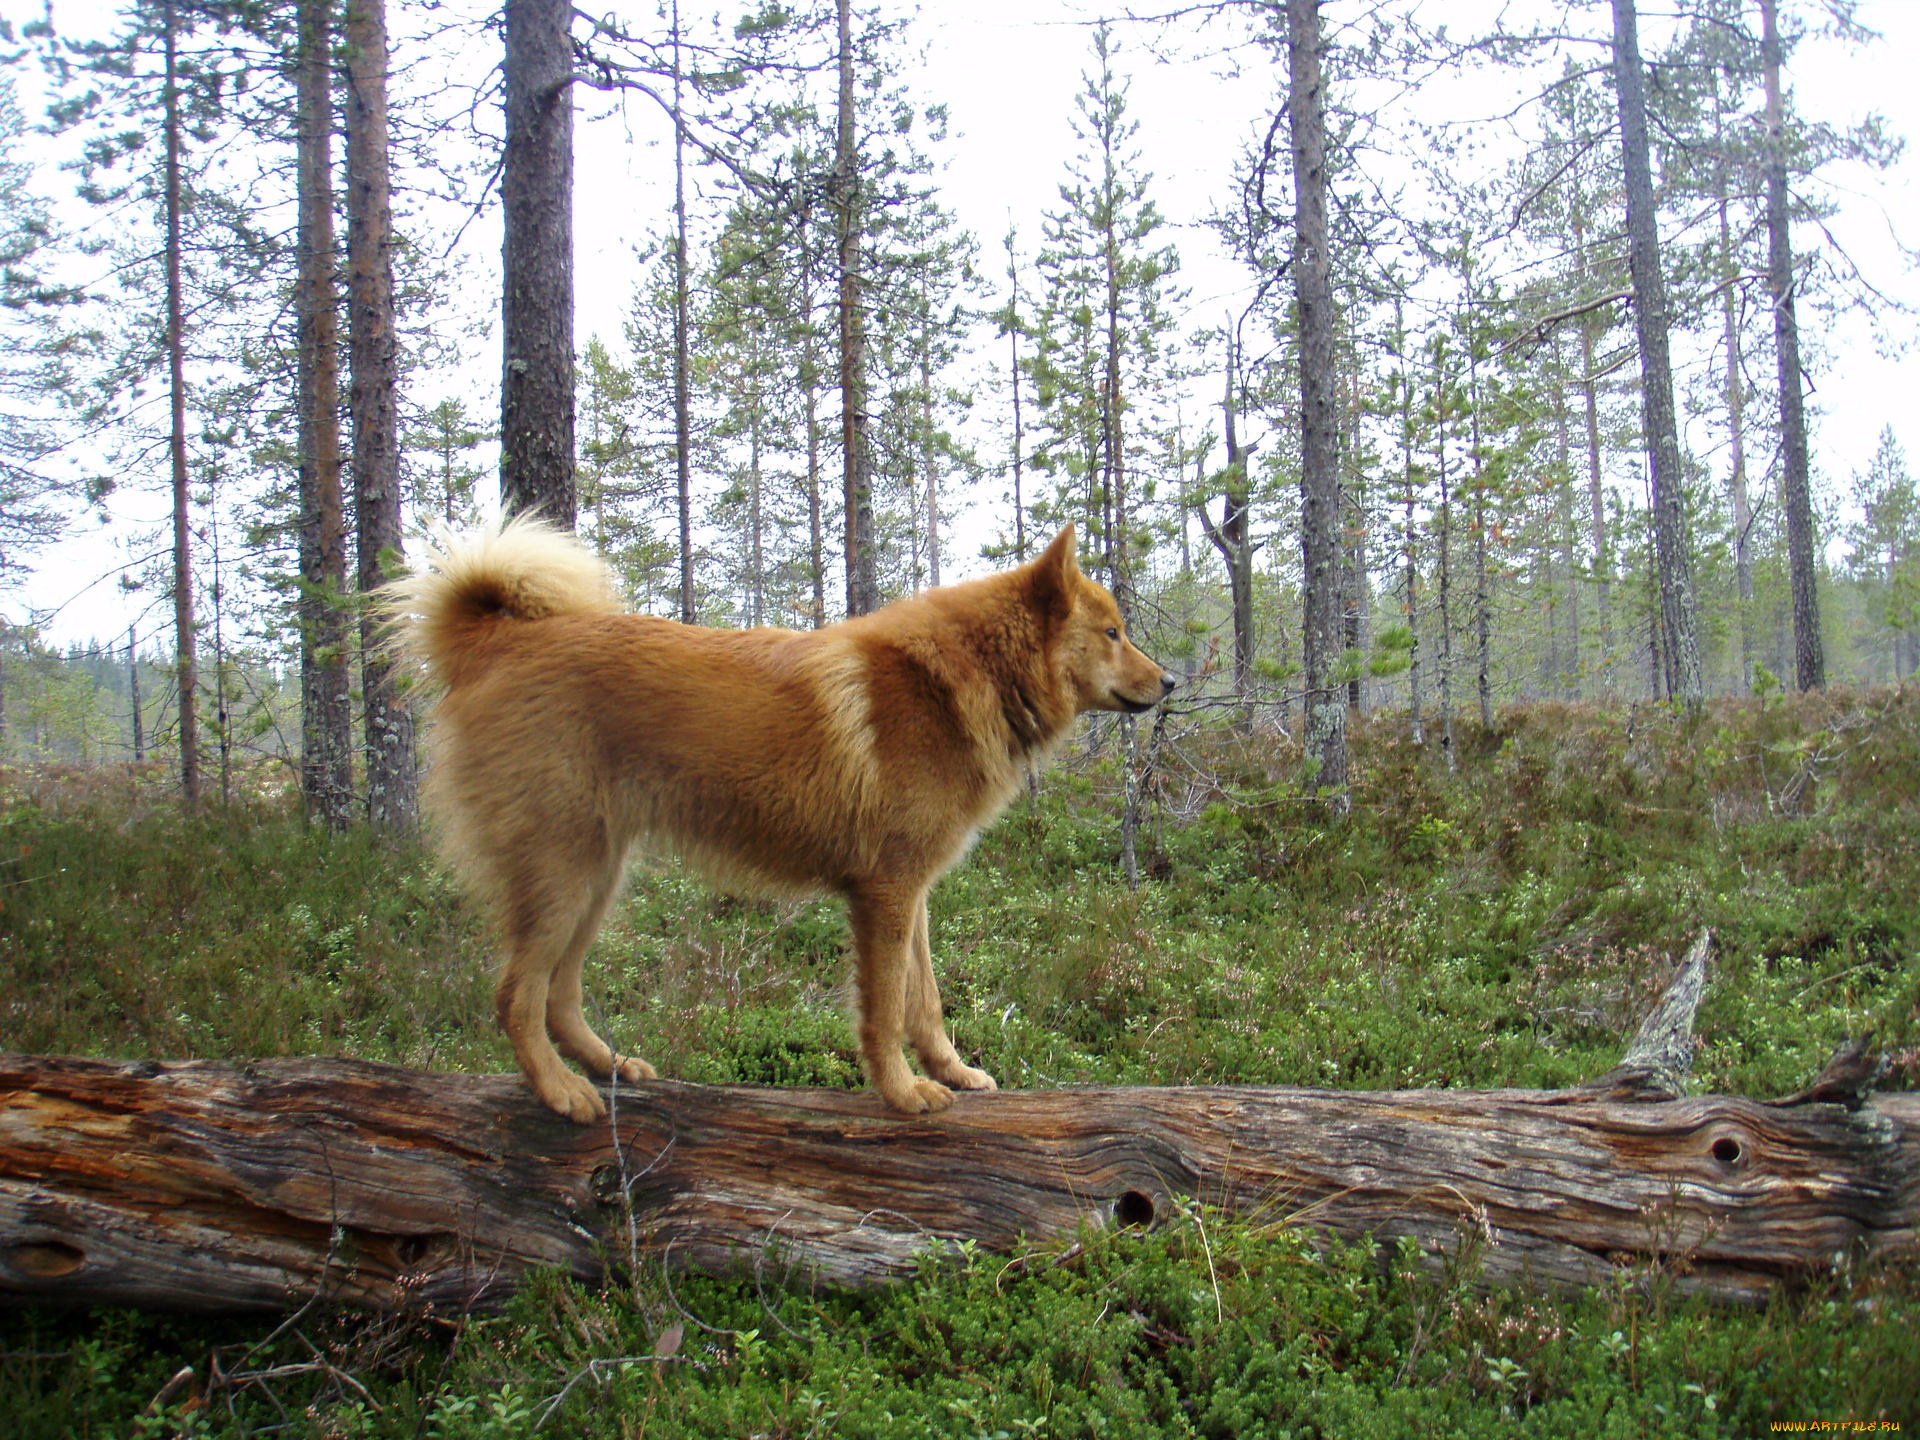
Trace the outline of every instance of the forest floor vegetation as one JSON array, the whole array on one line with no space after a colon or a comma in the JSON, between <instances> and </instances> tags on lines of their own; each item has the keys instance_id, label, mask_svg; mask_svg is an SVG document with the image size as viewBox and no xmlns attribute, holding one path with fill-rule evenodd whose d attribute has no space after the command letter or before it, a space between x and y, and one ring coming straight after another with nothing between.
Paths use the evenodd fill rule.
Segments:
<instances>
[{"instance_id":1,"label":"forest floor vegetation","mask_svg":"<svg viewBox=\"0 0 1920 1440\"><path fill-rule=\"evenodd\" d=\"M1884 1089L1920 1086L1920 692L1912 689L1715 703L1694 718L1661 707L1540 704L1508 710L1491 732L1460 725L1457 768L1408 741L1403 713L1356 725L1353 818L1339 823L1297 785L1299 749L1280 733L1194 732L1160 747L1136 890L1117 865L1121 779L1112 742L1076 752L932 894L933 948L958 1048L1011 1086L1202 1083L1343 1088L1564 1087L1607 1071L1695 930L1711 926L1719 943L1698 1025L1697 1088L1770 1098L1804 1087L1842 1040L1872 1032L1890 1063ZM1232 1221L1195 1206L1151 1233L1103 1232L1020 1258L950 1249L912 1282L874 1294L631 1272L596 1288L545 1279L498 1316L401 1320L310 1311L293 1323L104 1311L0 1310L0 1428L18 1440L127 1435L845 1437L1758 1436L1780 1421L1920 1421L1920 1273L1849 1266L1757 1312L1685 1301L1659 1273L1574 1296L1475 1286L1470 1252L1439 1280L1392 1246L1328 1245L1279 1217ZM437 1070L512 1070L490 1006L492 960L480 931L424 852L306 827L276 784L230 808L183 816L159 774L123 770L0 774L0 1049L126 1057L341 1054ZM862 1081L844 1000L844 922L835 905L728 902L671 864L641 868L587 962L590 1014L677 1080L856 1087Z\"/></svg>"}]
</instances>

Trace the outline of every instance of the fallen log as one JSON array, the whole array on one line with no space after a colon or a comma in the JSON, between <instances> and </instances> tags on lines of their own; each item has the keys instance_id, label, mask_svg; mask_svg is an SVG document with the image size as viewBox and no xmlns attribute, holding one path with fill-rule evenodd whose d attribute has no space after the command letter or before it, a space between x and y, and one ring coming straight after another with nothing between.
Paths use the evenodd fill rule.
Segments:
<instances>
[{"instance_id":1,"label":"fallen log","mask_svg":"<svg viewBox=\"0 0 1920 1440\"><path fill-rule=\"evenodd\" d=\"M968 1094L933 1119L890 1115L870 1093L648 1083L618 1088L610 1124L576 1128L541 1107L519 1077L426 1073L342 1059L162 1063L0 1055L0 1295L16 1301L114 1303L201 1310L289 1309L314 1298L383 1310L491 1307L541 1266L593 1279L624 1263L812 1275L830 1283L871 1284L910 1274L942 1243L972 1241L991 1251L1054 1242L1081 1227L1162 1223L1188 1201L1346 1236L1411 1237L1431 1257L1473 1248L1485 1280L1582 1286L1658 1269L1680 1290L1746 1303L1839 1266L1920 1255L1920 1095L1868 1095L1873 1070L1853 1058L1791 1103L1669 1094L1684 1057L1668 1025L1602 1083L1584 1090L1347 1092L1239 1087L1111 1088Z\"/></svg>"}]
</instances>

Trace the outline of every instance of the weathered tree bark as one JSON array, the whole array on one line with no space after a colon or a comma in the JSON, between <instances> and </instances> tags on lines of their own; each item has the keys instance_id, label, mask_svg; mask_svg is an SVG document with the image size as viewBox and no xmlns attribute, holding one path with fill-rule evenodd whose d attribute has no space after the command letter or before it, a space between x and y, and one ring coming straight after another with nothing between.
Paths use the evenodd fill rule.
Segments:
<instances>
[{"instance_id":1,"label":"weathered tree bark","mask_svg":"<svg viewBox=\"0 0 1920 1440\"><path fill-rule=\"evenodd\" d=\"M1783 101L1780 82L1781 54L1776 0L1760 0L1768 149L1766 172L1766 219L1769 252L1768 283L1773 307L1780 403L1782 464L1781 497L1786 519L1794 626L1796 687L1803 691L1825 688L1824 652L1817 596L1817 553L1810 498L1809 462L1796 312L1785 156Z\"/></svg>"},{"instance_id":2,"label":"weathered tree bark","mask_svg":"<svg viewBox=\"0 0 1920 1440\"><path fill-rule=\"evenodd\" d=\"M1690 707L1701 705L1704 695L1696 604L1675 409L1669 338L1669 315L1652 183L1643 67L1638 42L1636 0L1612 0L1614 25L1613 62L1621 130L1628 231L1628 255L1642 376L1642 416L1650 468L1666 693Z\"/></svg>"},{"instance_id":3,"label":"weathered tree bark","mask_svg":"<svg viewBox=\"0 0 1920 1440\"><path fill-rule=\"evenodd\" d=\"M572 178L572 61L569 36L572 7L563 0L505 0L505 137L501 186L504 225L503 260L502 500L509 514L535 507L551 522L571 529L577 513L574 417Z\"/></svg>"},{"instance_id":4,"label":"weathered tree bark","mask_svg":"<svg viewBox=\"0 0 1920 1440\"><path fill-rule=\"evenodd\" d=\"M1302 412L1302 547L1304 570L1303 638L1307 749L1313 771L1310 784L1327 794L1336 813L1346 814L1349 806L1346 707L1334 677L1341 650L1340 493L1336 434L1334 324L1330 263L1325 136L1325 92L1320 53L1323 44L1318 0L1288 0L1289 114L1296 206L1296 232L1292 265L1297 309Z\"/></svg>"},{"instance_id":5,"label":"weathered tree bark","mask_svg":"<svg viewBox=\"0 0 1920 1440\"><path fill-rule=\"evenodd\" d=\"M333 179L333 19L329 0L302 0L299 9L298 276L296 308L298 318L300 623L302 696L302 795L309 818L335 830L345 829L353 819L351 715L345 541L339 413L338 322Z\"/></svg>"},{"instance_id":6,"label":"weathered tree bark","mask_svg":"<svg viewBox=\"0 0 1920 1440\"><path fill-rule=\"evenodd\" d=\"M191 810L200 804L202 785L198 732L196 638L190 533L185 407L181 157L183 122L181 115L177 55L178 17L172 0L166 0L163 10L164 75L164 205L167 350L170 411L169 448L172 497L172 582L175 619L181 790L184 804Z\"/></svg>"},{"instance_id":7,"label":"weathered tree bark","mask_svg":"<svg viewBox=\"0 0 1920 1440\"><path fill-rule=\"evenodd\" d=\"M346 116L350 389L357 538L357 576L360 593L367 596L399 572L403 540L398 437L398 359L393 277L385 0L350 0L344 25L347 59ZM380 618L370 606L361 611L362 673L369 821L376 830L397 834L414 830L418 819L418 782L414 719L400 684L402 671L380 643Z\"/></svg>"},{"instance_id":8,"label":"weathered tree bark","mask_svg":"<svg viewBox=\"0 0 1920 1440\"><path fill-rule=\"evenodd\" d=\"M660 1082L620 1090L616 1127L570 1128L540 1107L518 1076L431 1075L348 1061L145 1064L0 1056L0 1296L211 1310L292 1308L314 1294L374 1309L498 1304L537 1266L593 1278L624 1259L734 1272L771 1266L856 1285L905 1277L935 1242L971 1239L996 1250L1057 1240L1082 1226L1167 1218L1178 1195L1349 1236L1414 1237L1430 1256L1476 1247L1486 1280L1581 1286L1660 1266L1682 1291L1757 1303L1784 1283L1828 1273L1839 1258L1913 1257L1920 1214L1920 1096L1881 1096L1861 1111L1818 1101L1781 1107L1721 1096L1645 1102L1578 1092L1336 1092L1226 1088L1077 1090L966 1095L936 1121L901 1119L863 1093L699 1087Z\"/></svg>"},{"instance_id":9,"label":"weathered tree bark","mask_svg":"<svg viewBox=\"0 0 1920 1440\"><path fill-rule=\"evenodd\" d=\"M438 1075L343 1060L151 1063L0 1055L0 1299L215 1310L292 1308L312 1298L383 1310L497 1305L540 1266L594 1280L623 1265L814 1275L833 1283L869 1284L905 1277L939 1243L971 1240L995 1250L1060 1241L1084 1225L1155 1224L1186 1198L1344 1236L1411 1237L1436 1264L1466 1249L1483 1282L1580 1286L1661 1273L1680 1291L1745 1304L1855 1261L1920 1258L1920 1095L1870 1095L1877 1069L1862 1046L1847 1047L1806 1091L1772 1104L1730 1097L1675 1098L1691 1055L1691 1019L1705 980L1704 935L1619 1066L1592 1086L1565 1092L1341 1092L1252 1088L1088 1089L967 1095L936 1119L903 1119L863 1092L706 1087L657 1082L617 1089L610 1124L581 1129L554 1118L515 1076Z\"/></svg>"}]
</instances>

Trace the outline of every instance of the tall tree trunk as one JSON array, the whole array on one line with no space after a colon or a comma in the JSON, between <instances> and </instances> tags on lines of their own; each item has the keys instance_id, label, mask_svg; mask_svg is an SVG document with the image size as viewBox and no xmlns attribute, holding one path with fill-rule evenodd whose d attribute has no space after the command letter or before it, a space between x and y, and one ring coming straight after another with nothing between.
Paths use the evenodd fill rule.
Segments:
<instances>
[{"instance_id":1,"label":"tall tree trunk","mask_svg":"<svg viewBox=\"0 0 1920 1440\"><path fill-rule=\"evenodd\" d=\"M1122 358L1124 344L1119 242L1114 226L1118 217L1108 210L1102 224L1102 255L1105 289L1105 335L1103 380L1099 391L1101 398L1103 467L1107 481L1110 580L1123 615L1130 618L1134 595L1129 533L1130 527L1124 434L1124 395L1122 381ZM1115 170L1111 128L1102 126L1101 135L1105 155L1103 173L1109 186Z\"/></svg>"},{"instance_id":2,"label":"tall tree trunk","mask_svg":"<svg viewBox=\"0 0 1920 1440\"><path fill-rule=\"evenodd\" d=\"M1250 448L1242 446L1237 423L1239 395L1239 349L1237 337L1228 329L1224 395L1222 403L1227 465L1218 480L1222 493L1222 515L1217 525L1207 511L1205 495L1196 509L1204 532L1221 556L1228 574L1233 635L1233 681L1235 694L1243 699L1251 693L1255 649L1252 561L1249 527L1251 506L1248 476Z\"/></svg>"},{"instance_id":3,"label":"tall tree trunk","mask_svg":"<svg viewBox=\"0 0 1920 1440\"><path fill-rule=\"evenodd\" d=\"M1581 620L1580 591L1574 541L1575 531L1572 468L1572 447L1564 384L1555 384L1553 394L1559 474L1554 488L1556 541L1559 552L1556 585L1564 584L1566 600L1565 644L1554 668L1555 693L1564 698L1578 698L1581 643ZM1559 350L1555 346L1555 370L1559 370Z\"/></svg>"},{"instance_id":4,"label":"tall tree trunk","mask_svg":"<svg viewBox=\"0 0 1920 1440\"><path fill-rule=\"evenodd\" d=\"M1650 536L1655 554L1650 555L1646 570L1648 593L1648 635L1649 691L1653 699L1677 699L1672 687L1672 677L1663 659L1666 634L1661 608L1661 585L1657 555L1657 540ZM1646 482L1646 509L1650 521L1654 518L1656 505L1651 473Z\"/></svg>"},{"instance_id":5,"label":"tall tree trunk","mask_svg":"<svg viewBox=\"0 0 1920 1440\"><path fill-rule=\"evenodd\" d=\"M1652 183L1643 69L1638 42L1636 0L1612 0L1614 27L1613 62L1622 140L1630 269L1642 373L1642 413L1651 471L1653 518L1665 676L1670 695L1694 708L1703 701L1703 687L1696 607L1669 346L1669 316Z\"/></svg>"},{"instance_id":6,"label":"tall tree trunk","mask_svg":"<svg viewBox=\"0 0 1920 1440\"><path fill-rule=\"evenodd\" d=\"M1296 206L1296 234L1292 266L1297 304L1302 410L1302 547L1304 570L1303 642L1306 697L1306 745L1314 786L1330 794L1334 812L1345 815L1349 810L1346 706L1333 677L1340 650L1340 498L1334 384L1334 319L1330 267L1325 146L1325 98L1320 51L1322 42L1319 0L1288 0L1289 110Z\"/></svg>"},{"instance_id":7,"label":"tall tree trunk","mask_svg":"<svg viewBox=\"0 0 1920 1440\"><path fill-rule=\"evenodd\" d=\"M501 441L501 497L509 514L537 507L549 522L571 529L578 513L575 467L573 316L571 6L566 0L505 0L505 137L501 189L503 213L503 357Z\"/></svg>"},{"instance_id":8,"label":"tall tree trunk","mask_svg":"<svg viewBox=\"0 0 1920 1440\"><path fill-rule=\"evenodd\" d=\"M1441 745L1447 768L1452 773L1458 764L1454 733L1453 679L1452 572L1451 564L1452 494L1448 462L1446 429L1449 417L1444 373L1440 376L1441 418L1437 472L1440 499L1437 514L1438 581L1437 590L1439 633L1438 674L1438 699L1441 715Z\"/></svg>"},{"instance_id":9,"label":"tall tree trunk","mask_svg":"<svg viewBox=\"0 0 1920 1440\"><path fill-rule=\"evenodd\" d=\"M801 381L804 395L807 473L811 623L816 630L826 624L825 589L825 543L822 487L821 430L818 411L821 370L819 351L819 335L816 326L816 296L810 211L803 210L800 228L805 240L801 248L801 312L802 334Z\"/></svg>"},{"instance_id":10,"label":"tall tree trunk","mask_svg":"<svg viewBox=\"0 0 1920 1440\"><path fill-rule=\"evenodd\" d=\"M1474 563L1474 617L1476 641L1476 692L1483 731L1492 730L1490 633L1491 629L1488 542L1488 497L1480 419L1481 397L1478 388L1478 355L1470 328L1467 340L1469 375L1469 413L1473 495ZM1471 316L1472 295L1469 269L1466 286L1468 311Z\"/></svg>"},{"instance_id":11,"label":"tall tree trunk","mask_svg":"<svg viewBox=\"0 0 1920 1440\"><path fill-rule=\"evenodd\" d=\"M146 751L141 704L137 639L135 626L130 625L128 633L131 736L135 764L145 762ZM4 745L5 732L4 711L0 708L0 746ZM0 627L0 657L4 654L4 627Z\"/></svg>"},{"instance_id":12,"label":"tall tree trunk","mask_svg":"<svg viewBox=\"0 0 1920 1440\"><path fill-rule=\"evenodd\" d=\"M1485 489L1480 476L1476 476L1474 491L1475 574L1476 695L1483 730L1492 730L1490 635L1491 631L1487 507Z\"/></svg>"},{"instance_id":13,"label":"tall tree trunk","mask_svg":"<svg viewBox=\"0 0 1920 1440\"><path fill-rule=\"evenodd\" d=\"M1603 471L1603 455L1599 421L1598 378L1596 374L1595 329L1602 323L1594 311L1576 321L1580 345L1581 375L1579 385L1583 402L1587 464L1587 482L1593 575L1598 605L1600 633L1599 668L1603 693L1612 690L1616 662L1612 607L1613 572ZM1583 282L1586 275L1586 240L1577 216L1574 223L1576 263Z\"/></svg>"},{"instance_id":14,"label":"tall tree trunk","mask_svg":"<svg viewBox=\"0 0 1920 1440\"><path fill-rule=\"evenodd\" d=\"M348 58L346 103L350 398L354 445L352 466L356 512L358 586L365 596L398 572L403 542L397 419L397 343L393 293L385 0L349 0L344 33ZM377 831L405 833L417 825L417 772L413 718L400 684L400 670L380 646L379 619L370 607L361 611L362 670L369 820Z\"/></svg>"},{"instance_id":15,"label":"tall tree trunk","mask_svg":"<svg viewBox=\"0 0 1920 1440\"><path fill-rule=\"evenodd\" d=\"M339 416L339 349L333 178L333 11L329 0L299 0L298 281L296 291L298 334L300 620L302 697L302 794L308 818L336 831L345 829L353 819L351 711L345 538Z\"/></svg>"},{"instance_id":16,"label":"tall tree trunk","mask_svg":"<svg viewBox=\"0 0 1920 1440\"><path fill-rule=\"evenodd\" d=\"M766 625L766 574L764 528L762 445L763 404L760 373L756 362L751 361L748 382L749 430L749 478L750 586L748 613L750 627Z\"/></svg>"},{"instance_id":17,"label":"tall tree trunk","mask_svg":"<svg viewBox=\"0 0 1920 1440\"><path fill-rule=\"evenodd\" d=\"M921 397L921 462L925 478L926 532L929 584L935 588L941 585L940 551L941 545L939 491L936 458L931 361L931 336L932 316L928 311L929 299L923 274L921 285L922 312L918 362Z\"/></svg>"},{"instance_id":18,"label":"tall tree trunk","mask_svg":"<svg viewBox=\"0 0 1920 1440\"><path fill-rule=\"evenodd\" d=\"M1734 555L1739 612L1738 621L1743 694L1752 692L1753 675L1752 610L1754 599L1754 577L1751 544L1752 515L1745 456L1744 387L1741 372L1739 336L1735 293L1738 264L1732 247L1726 166L1723 160L1715 169L1715 197L1719 232L1725 384L1731 460L1729 486L1732 511Z\"/></svg>"},{"instance_id":19,"label":"tall tree trunk","mask_svg":"<svg viewBox=\"0 0 1920 1440\"><path fill-rule=\"evenodd\" d=\"M1343 641L1348 652L1365 654L1371 643L1371 592L1368 540L1370 526L1366 476L1359 462L1361 403L1357 370L1348 374L1349 402L1347 406L1348 440L1344 453L1348 463L1348 479L1342 490L1348 513L1345 523L1346 575ZM1357 713L1365 717L1372 707L1365 668L1356 671L1348 685L1347 703Z\"/></svg>"},{"instance_id":20,"label":"tall tree trunk","mask_svg":"<svg viewBox=\"0 0 1920 1440\"><path fill-rule=\"evenodd\" d=\"M680 620L689 626L697 622L697 603L692 532L691 471L690 303L689 288L688 220L685 192L685 146L683 122L683 71L679 0L672 1L674 172L674 395L676 492L680 562Z\"/></svg>"},{"instance_id":21,"label":"tall tree trunk","mask_svg":"<svg viewBox=\"0 0 1920 1440\"><path fill-rule=\"evenodd\" d=\"M838 103L833 184L839 276L839 360L842 401L842 446L845 517L847 605L849 615L866 614L878 606L877 558L875 551L871 464L868 436L865 315L863 309L860 263L862 198L857 147L856 100L850 0L838 0Z\"/></svg>"},{"instance_id":22,"label":"tall tree trunk","mask_svg":"<svg viewBox=\"0 0 1920 1440\"><path fill-rule=\"evenodd\" d=\"M1415 471L1411 379L1403 358L1399 374L1400 384L1403 499L1403 602L1409 634L1409 658L1408 675L1411 742L1416 746L1425 747L1421 684L1422 676L1420 637L1416 513L1418 490ZM1404 358L1406 338L1400 300L1396 299L1395 353Z\"/></svg>"},{"instance_id":23,"label":"tall tree trunk","mask_svg":"<svg viewBox=\"0 0 1920 1440\"><path fill-rule=\"evenodd\" d=\"M186 446L182 256L181 119L178 80L177 20L174 0L163 0L165 172L164 199L166 298L166 333L170 410L169 450L172 488L172 576L176 641L176 671L181 788L188 809L198 809L202 791L198 728L195 619L189 523L189 491Z\"/></svg>"},{"instance_id":24,"label":"tall tree trunk","mask_svg":"<svg viewBox=\"0 0 1920 1440\"><path fill-rule=\"evenodd\" d=\"M1794 625L1795 682L1802 691L1825 688L1825 665L1818 606L1817 579L1818 560L1811 508L1808 448L1796 314L1785 153L1784 112L1780 75L1781 49L1777 23L1777 0L1759 0L1763 26L1762 42L1768 140L1766 175L1766 217L1769 257L1768 280L1773 307L1780 404L1782 458L1782 506L1786 519Z\"/></svg>"},{"instance_id":25,"label":"tall tree trunk","mask_svg":"<svg viewBox=\"0 0 1920 1440\"><path fill-rule=\"evenodd\" d=\"M1008 255L1008 271L1010 286L1008 333L1010 345L1010 381L1013 428L1012 454L1013 502L1015 537L1015 558L1018 563L1024 563L1027 557L1023 489L1024 442L1020 353L1019 285L1015 234L1011 226L1005 240Z\"/></svg>"},{"instance_id":26,"label":"tall tree trunk","mask_svg":"<svg viewBox=\"0 0 1920 1440\"><path fill-rule=\"evenodd\" d=\"M208 531L212 566L212 585L210 594L212 619L214 730L219 762L220 803L224 809L232 802L232 731L227 689L227 660L223 633L224 597L217 501L210 495Z\"/></svg>"}]
</instances>

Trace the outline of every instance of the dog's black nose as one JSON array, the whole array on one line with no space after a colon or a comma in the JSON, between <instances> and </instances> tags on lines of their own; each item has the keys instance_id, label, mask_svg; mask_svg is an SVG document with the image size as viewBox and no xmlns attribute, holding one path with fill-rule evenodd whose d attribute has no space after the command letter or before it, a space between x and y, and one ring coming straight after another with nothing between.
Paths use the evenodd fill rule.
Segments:
<instances>
[{"instance_id":1,"label":"dog's black nose","mask_svg":"<svg viewBox=\"0 0 1920 1440\"><path fill-rule=\"evenodd\" d=\"M1179 682L1176 676L1167 672L1163 672L1160 678L1164 691L1169 692L1176 688Z\"/></svg>"}]
</instances>

